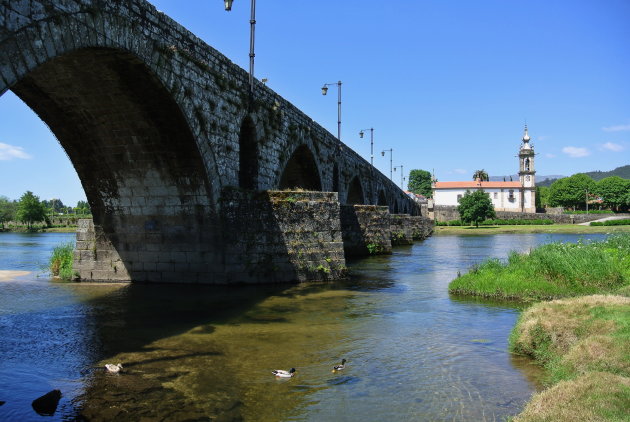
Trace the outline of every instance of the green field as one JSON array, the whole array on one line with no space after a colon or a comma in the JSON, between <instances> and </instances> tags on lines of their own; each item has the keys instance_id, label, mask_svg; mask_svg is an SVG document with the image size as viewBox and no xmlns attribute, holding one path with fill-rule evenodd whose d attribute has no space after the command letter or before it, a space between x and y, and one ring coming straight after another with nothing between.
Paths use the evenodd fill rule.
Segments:
<instances>
[{"instance_id":1,"label":"green field","mask_svg":"<svg viewBox=\"0 0 630 422\"><path fill-rule=\"evenodd\" d=\"M514 233L575 233L579 234L588 233L621 233L625 232L630 233L630 226L589 226L566 224L555 224L553 225L544 225L534 226L526 225L504 226L482 226L478 227L470 226L436 226L434 229L434 234L439 235L478 235Z\"/></svg>"}]
</instances>

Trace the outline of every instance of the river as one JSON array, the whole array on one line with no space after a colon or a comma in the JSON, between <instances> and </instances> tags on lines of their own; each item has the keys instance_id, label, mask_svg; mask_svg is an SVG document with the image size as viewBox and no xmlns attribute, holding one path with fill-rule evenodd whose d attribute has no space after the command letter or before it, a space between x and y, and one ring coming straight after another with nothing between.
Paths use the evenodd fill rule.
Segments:
<instances>
[{"instance_id":1,"label":"river","mask_svg":"<svg viewBox=\"0 0 630 422\"><path fill-rule=\"evenodd\" d=\"M342 283L221 287L214 286L54 283L41 270L55 245L73 240L74 234L24 234L0 233L0 270L32 271L27 275L0 282L0 403L0 420L138 420L355 421L485 421L501 420L519 412L539 385L541 371L525 359L507 353L507 339L520 311L519 305L449 296L447 286L459 271L464 272L487 257L505 258L509 250L524 251L550 241L576 241L585 235L515 234L471 236L435 236L411 246L395 248L393 254L348 262L352 277ZM53 389L60 389L63 395L53 416L39 416L31 406L31 401ZM270 370L296 368L295 378L276 380ZM105 363L120 363L125 367L121 374L108 374L102 368ZM346 369L336 374L330 370L343 358L347 359ZM588 235L593 240L606 235Z\"/></svg>"}]
</instances>

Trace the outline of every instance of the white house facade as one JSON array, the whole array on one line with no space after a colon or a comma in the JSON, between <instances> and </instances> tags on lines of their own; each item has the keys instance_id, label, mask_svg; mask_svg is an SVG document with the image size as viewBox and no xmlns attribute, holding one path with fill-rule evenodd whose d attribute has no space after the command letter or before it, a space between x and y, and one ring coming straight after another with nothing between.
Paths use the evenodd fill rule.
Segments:
<instances>
[{"instance_id":1,"label":"white house facade","mask_svg":"<svg viewBox=\"0 0 630 422\"><path fill-rule=\"evenodd\" d=\"M535 154L533 148L529 143L530 139L526 125L519 152L519 181L502 182L480 181L434 182L432 186L433 190L433 206L457 206L467 190L471 191L483 189L489 196L496 211L521 212L535 212L535 173L534 160Z\"/></svg>"}]
</instances>

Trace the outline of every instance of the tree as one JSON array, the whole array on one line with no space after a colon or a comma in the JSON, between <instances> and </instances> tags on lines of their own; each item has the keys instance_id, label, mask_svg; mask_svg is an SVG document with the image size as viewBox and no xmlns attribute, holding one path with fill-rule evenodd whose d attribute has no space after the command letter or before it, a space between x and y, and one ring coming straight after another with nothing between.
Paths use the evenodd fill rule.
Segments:
<instances>
[{"instance_id":1,"label":"tree","mask_svg":"<svg viewBox=\"0 0 630 422\"><path fill-rule=\"evenodd\" d=\"M473 175L473 180L477 180L478 179L481 181L489 181L489 177L487 172L483 169L479 170L476 170L474 174Z\"/></svg>"},{"instance_id":2,"label":"tree","mask_svg":"<svg viewBox=\"0 0 630 422\"><path fill-rule=\"evenodd\" d=\"M0 228L4 229L4 223L15 220L16 214L16 202L11 200L5 196L0 196Z\"/></svg>"},{"instance_id":3,"label":"tree","mask_svg":"<svg viewBox=\"0 0 630 422\"><path fill-rule=\"evenodd\" d=\"M431 173L425 170L415 169L410 171L409 176L408 189L412 192L418 194L424 195L426 197L432 197L431 177Z\"/></svg>"},{"instance_id":4,"label":"tree","mask_svg":"<svg viewBox=\"0 0 630 422\"><path fill-rule=\"evenodd\" d=\"M85 214L83 215L91 214L91 210L89 205L87 201L84 201L80 200L80 202L79 200L75 209L77 214Z\"/></svg>"},{"instance_id":5,"label":"tree","mask_svg":"<svg viewBox=\"0 0 630 422\"><path fill-rule=\"evenodd\" d=\"M40 202L39 197L35 196L31 191L27 191L20 199L18 203L17 215L17 219L22 222L27 224L29 230L34 222L45 221L46 217L46 210L42 203Z\"/></svg>"},{"instance_id":6,"label":"tree","mask_svg":"<svg viewBox=\"0 0 630 422\"><path fill-rule=\"evenodd\" d=\"M586 203L587 192L591 193L595 192L595 180L584 174L579 173L572 176L556 180L550 187L549 200L551 205L573 208L578 208L585 207Z\"/></svg>"},{"instance_id":7,"label":"tree","mask_svg":"<svg viewBox=\"0 0 630 422\"><path fill-rule=\"evenodd\" d=\"M630 180L616 176L612 176L602 179L596 183L595 193L600 196L605 206L612 208L618 211L629 206L630 204Z\"/></svg>"},{"instance_id":8,"label":"tree","mask_svg":"<svg viewBox=\"0 0 630 422\"><path fill-rule=\"evenodd\" d=\"M474 223L478 227L480 222L481 222L488 218L495 218L496 215L490 198L486 192L482 189L472 192L467 190L464 195L459 201L458 210L462 221Z\"/></svg>"},{"instance_id":9,"label":"tree","mask_svg":"<svg viewBox=\"0 0 630 422\"><path fill-rule=\"evenodd\" d=\"M543 186L536 186L536 208L542 208L546 207L550 205L549 199L550 191L549 187Z\"/></svg>"}]
</instances>

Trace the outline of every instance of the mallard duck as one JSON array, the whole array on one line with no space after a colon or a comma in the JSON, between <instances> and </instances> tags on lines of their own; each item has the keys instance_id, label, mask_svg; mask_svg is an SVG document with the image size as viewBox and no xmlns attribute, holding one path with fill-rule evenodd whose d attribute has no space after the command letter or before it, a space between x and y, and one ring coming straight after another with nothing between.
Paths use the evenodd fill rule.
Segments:
<instances>
[{"instance_id":1,"label":"mallard duck","mask_svg":"<svg viewBox=\"0 0 630 422\"><path fill-rule=\"evenodd\" d=\"M123 368L122 364L118 363L119 364L113 364L107 363L109 364L105 364L105 368L108 372L113 373L119 373Z\"/></svg>"},{"instance_id":2,"label":"mallard duck","mask_svg":"<svg viewBox=\"0 0 630 422\"><path fill-rule=\"evenodd\" d=\"M345 367L346 359L342 359L341 364L337 365L334 366L332 372L335 372L340 371L345 369Z\"/></svg>"},{"instance_id":3,"label":"mallard duck","mask_svg":"<svg viewBox=\"0 0 630 422\"><path fill-rule=\"evenodd\" d=\"M295 368L291 368L289 371L283 370L273 370L272 373L273 374L277 377L282 378L289 378L294 376L296 371Z\"/></svg>"}]
</instances>

